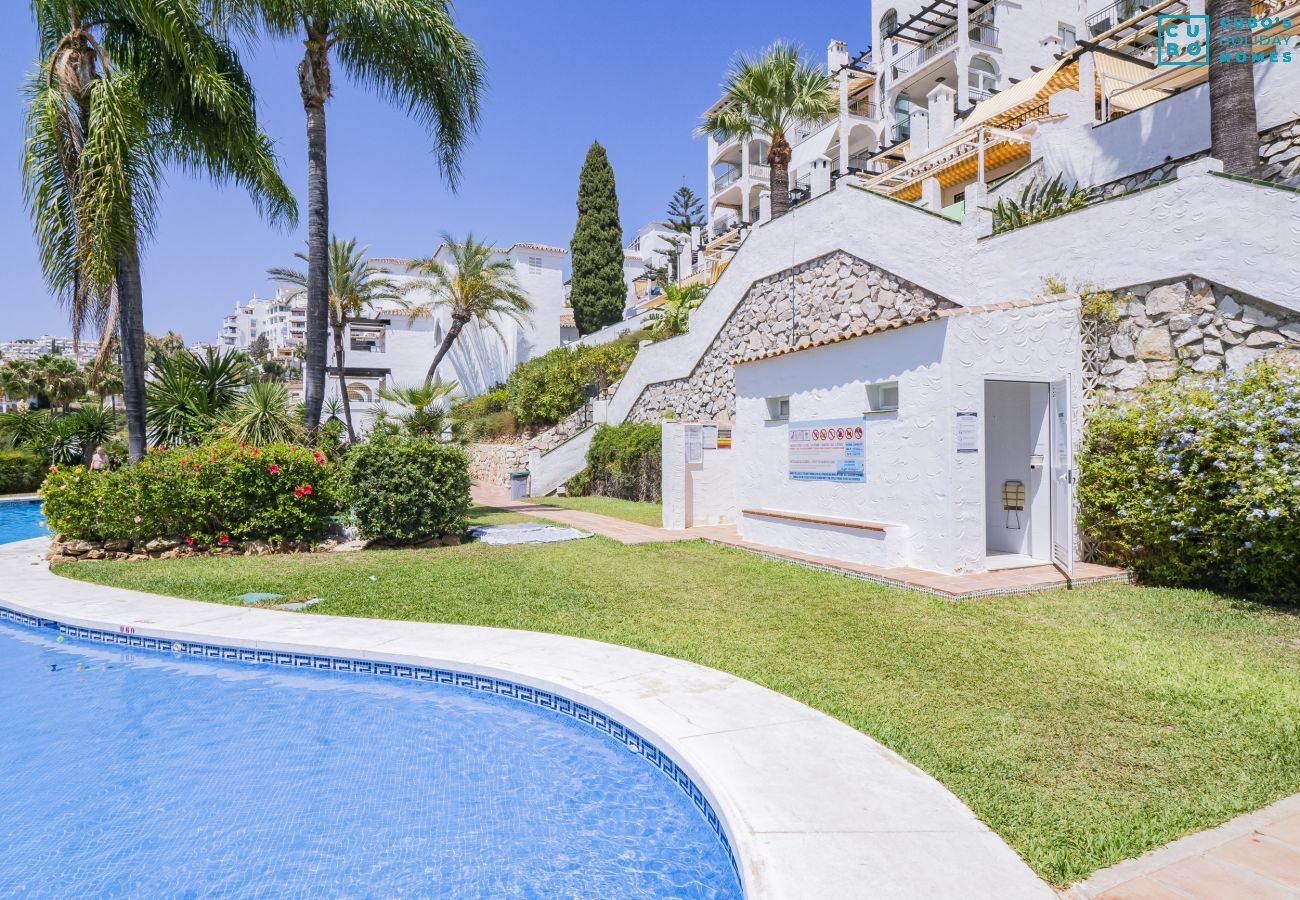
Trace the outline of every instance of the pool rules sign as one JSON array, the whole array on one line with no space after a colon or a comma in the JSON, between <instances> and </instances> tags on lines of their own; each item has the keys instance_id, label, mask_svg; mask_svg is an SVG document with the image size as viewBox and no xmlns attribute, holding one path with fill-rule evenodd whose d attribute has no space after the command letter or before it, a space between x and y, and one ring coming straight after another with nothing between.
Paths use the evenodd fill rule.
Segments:
<instances>
[{"instance_id":1,"label":"pool rules sign","mask_svg":"<svg viewBox=\"0 0 1300 900\"><path fill-rule=\"evenodd\" d=\"M797 481L826 481L846 483L865 483L864 458L864 430L862 419L815 420L789 423L789 479Z\"/></svg>"}]
</instances>

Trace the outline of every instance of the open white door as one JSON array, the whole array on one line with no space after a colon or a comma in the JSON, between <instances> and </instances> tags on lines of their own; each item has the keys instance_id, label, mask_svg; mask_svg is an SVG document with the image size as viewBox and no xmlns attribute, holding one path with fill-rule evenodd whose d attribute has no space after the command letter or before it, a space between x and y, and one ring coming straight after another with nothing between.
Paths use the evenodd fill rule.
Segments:
<instances>
[{"instance_id":1,"label":"open white door","mask_svg":"<svg viewBox=\"0 0 1300 900\"><path fill-rule=\"evenodd\" d=\"M1052 382L1049 391L1050 440L1052 446L1050 475L1051 481L1050 502L1052 562L1069 578L1073 578L1073 569L1075 541L1073 446L1070 378Z\"/></svg>"}]
</instances>

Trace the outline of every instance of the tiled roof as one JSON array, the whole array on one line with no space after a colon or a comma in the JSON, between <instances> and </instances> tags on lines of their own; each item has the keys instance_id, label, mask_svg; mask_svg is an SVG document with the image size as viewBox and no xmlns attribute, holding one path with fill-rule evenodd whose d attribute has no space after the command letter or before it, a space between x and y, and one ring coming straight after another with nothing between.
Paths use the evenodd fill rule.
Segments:
<instances>
[{"instance_id":1,"label":"tiled roof","mask_svg":"<svg viewBox=\"0 0 1300 900\"><path fill-rule=\"evenodd\" d=\"M916 316L860 327L816 341L805 338L790 346L775 348L732 359L732 365L738 365L758 361L854 339L873 334L940 319L980 313L1011 310L1060 302L1074 298L1066 295L1046 295L1038 297L985 305L958 307L940 310L932 310Z\"/></svg>"},{"instance_id":2,"label":"tiled roof","mask_svg":"<svg viewBox=\"0 0 1300 900\"><path fill-rule=\"evenodd\" d=\"M571 311L561 312L560 319L560 323L561 327L576 327L576 321L574 315Z\"/></svg>"}]
</instances>

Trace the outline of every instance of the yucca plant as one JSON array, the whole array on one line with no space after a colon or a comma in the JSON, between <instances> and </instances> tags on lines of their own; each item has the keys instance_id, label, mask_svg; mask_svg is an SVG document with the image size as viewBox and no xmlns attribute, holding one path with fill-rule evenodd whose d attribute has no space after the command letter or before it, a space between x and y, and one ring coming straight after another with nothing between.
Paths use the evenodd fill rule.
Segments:
<instances>
[{"instance_id":1,"label":"yucca plant","mask_svg":"<svg viewBox=\"0 0 1300 900\"><path fill-rule=\"evenodd\" d=\"M152 444L189 444L201 442L217 425L223 412L233 403L244 384L245 366L240 354L208 352L201 357L188 352L161 358L151 371L152 378L147 389L146 420Z\"/></svg>"},{"instance_id":2,"label":"yucca plant","mask_svg":"<svg viewBox=\"0 0 1300 900\"><path fill-rule=\"evenodd\" d=\"M383 388L378 395L398 408L395 417L400 421L407 432L416 436L433 438L440 440L449 435L454 440L459 440L461 427L451 416L451 399L459 389L459 382L435 380L431 383L406 387Z\"/></svg>"},{"instance_id":3,"label":"yucca plant","mask_svg":"<svg viewBox=\"0 0 1300 900\"><path fill-rule=\"evenodd\" d=\"M276 443L292 443L302 440L304 432L301 422L301 414L284 384L277 382L254 382L234 401L227 414L228 428L226 433L231 440L257 445Z\"/></svg>"},{"instance_id":4,"label":"yucca plant","mask_svg":"<svg viewBox=\"0 0 1300 900\"><path fill-rule=\"evenodd\" d=\"M690 312L699 307L707 294L708 288L703 285L691 285L684 289L674 284L668 284L663 288L664 302L660 307L649 312L646 316L650 331L657 340L681 334L688 330Z\"/></svg>"},{"instance_id":5,"label":"yucca plant","mask_svg":"<svg viewBox=\"0 0 1300 900\"><path fill-rule=\"evenodd\" d=\"M1000 198L993 207L983 207L993 214L993 234L999 234L1083 208L1101 198L1100 188L1065 184L1060 173L1049 181L1041 182L1036 178L1025 185L1018 197Z\"/></svg>"}]
</instances>

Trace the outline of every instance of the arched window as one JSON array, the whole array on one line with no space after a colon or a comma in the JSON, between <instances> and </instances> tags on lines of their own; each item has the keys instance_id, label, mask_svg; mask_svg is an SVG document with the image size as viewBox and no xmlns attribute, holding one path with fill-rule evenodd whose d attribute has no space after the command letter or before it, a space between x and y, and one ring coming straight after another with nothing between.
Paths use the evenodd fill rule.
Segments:
<instances>
[{"instance_id":1,"label":"arched window","mask_svg":"<svg viewBox=\"0 0 1300 900\"><path fill-rule=\"evenodd\" d=\"M369 386L358 382L354 382L347 385L347 391L349 399L354 402L371 402L374 396Z\"/></svg>"},{"instance_id":2,"label":"arched window","mask_svg":"<svg viewBox=\"0 0 1300 900\"><path fill-rule=\"evenodd\" d=\"M891 9L884 14L881 18L879 27L880 31L880 35L879 39L883 40L891 36L893 32L897 30L898 24L898 17L896 12Z\"/></svg>"},{"instance_id":3,"label":"arched window","mask_svg":"<svg viewBox=\"0 0 1300 900\"><path fill-rule=\"evenodd\" d=\"M968 71L968 98L971 103L975 103L987 98L997 91L997 72L992 62L983 57L974 57L971 61Z\"/></svg>"}]
</instances>

